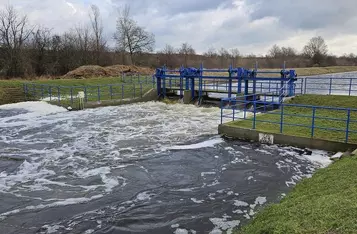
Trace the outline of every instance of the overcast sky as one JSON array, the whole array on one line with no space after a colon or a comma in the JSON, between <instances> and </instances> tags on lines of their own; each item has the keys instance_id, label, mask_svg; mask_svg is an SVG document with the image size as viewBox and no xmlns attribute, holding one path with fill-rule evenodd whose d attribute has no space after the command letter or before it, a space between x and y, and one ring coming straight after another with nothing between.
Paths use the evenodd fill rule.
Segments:
<instances>
[{"instance_id":1,"label":"overcast sky","mask_svg":"<svg viewBox=\"0 0 357 234\"><path fill-rule=\"evenodd\" d=\"M330 53L341 55L345 53L357 53L357 0L0 0L0 9L10 2L18 10L28 15L32 23L39 24L53 29L54 32L62 32L79 23L84 24L88 23L88 12L91 4L95 4L100 8L103 19L106 35L111 38L115 30L115 25L117 9L128 3L131 7L132 16L139 24L155 34L157 51L167 43L179 48L183 42L187 42L193 46L199 54L211 47L237 48L244 54L254 53L262 56L275 44L282 46L291 46L300 51L311 37L320 35L325 38Z\"/></svg>"}]
</instances>

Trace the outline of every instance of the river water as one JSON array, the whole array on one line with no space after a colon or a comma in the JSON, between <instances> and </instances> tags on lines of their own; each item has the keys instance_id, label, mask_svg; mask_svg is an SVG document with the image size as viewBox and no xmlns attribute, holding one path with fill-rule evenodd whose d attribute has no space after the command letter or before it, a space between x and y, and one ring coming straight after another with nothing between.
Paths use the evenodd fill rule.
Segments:
<instances>
[{"instance_id":1,"label":"river water","mask_svg":"<svg viewBox=\"0 0 357 234\"><path fill-rule=\"evenodd\" d=\"M218 108L200 108L183 104L167 105L163 103L153 102L113 107L107 107L74 112L42 102L28 102L0 106L0 233L10 234L51 233L218 233L245 225L264 204L279 201L301 178L309 176L318 168L326 166L330 163L326 152L296 149L291 147L267 146L221 138L217 134L217 127L220 121Z\"/></svg>"}]
</instances>

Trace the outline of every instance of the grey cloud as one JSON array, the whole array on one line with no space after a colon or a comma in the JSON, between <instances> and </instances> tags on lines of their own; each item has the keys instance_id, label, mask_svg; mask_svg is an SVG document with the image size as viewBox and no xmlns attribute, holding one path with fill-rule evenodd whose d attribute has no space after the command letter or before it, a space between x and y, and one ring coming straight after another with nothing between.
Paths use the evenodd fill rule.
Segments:
<instances>
[{"instance_id":1,"label":"grey cloud","mask_svg":"<svg viewBox=\"0 0 357 234\"><path fill-rule=\"evenodd\" d=\"M251 20L260 19L269 16L278 17L282 23L291 28L298 29L308 29L306 30L317 29L339 25L341 26L349 20L354 17L357 9L356 0L294 0L268 0L270 1L262 0L246 0L247 4L254 9L253 13L251 15Z\"/></svg>"}]
</instances>

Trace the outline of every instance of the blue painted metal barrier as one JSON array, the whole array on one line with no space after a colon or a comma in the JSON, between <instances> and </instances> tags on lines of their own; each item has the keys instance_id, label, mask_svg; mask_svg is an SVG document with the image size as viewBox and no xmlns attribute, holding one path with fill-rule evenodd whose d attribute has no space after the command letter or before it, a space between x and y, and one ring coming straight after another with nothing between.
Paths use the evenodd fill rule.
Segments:
<instances>
[{"instance_id":1,"label":"blue painted metal barrier","mask_svg":"<svg viewBox=\"0 0 357 234\"><path fill-rule=\"evenodd\" d=\"M270 130L274 132L281 133L286 132L288 128L299 127L301 132L304 129L309 129L309 136L312 138L316 137L318 131L325 131L334 132L339 141L347 143L353 138L355 143L357 140L357 109L351 108L343 108L323 106L319 106L292 104L286 104L277 100L271 100L267 102L260 97L260 100L252 99L252 95L247 95L242 98L225 98L221 99L221 125L227 119L231 121L243 120L252 122L247 126L252 129L256 129L258 124L262 124L269 125ZM259 118L260 114L264 114L264 118ZM299 134L299 129L296 129L296 134ZM295 121L289 121L294 117ZM296 118L300 119L296 122Z\"/></svg>"}]
</instances>

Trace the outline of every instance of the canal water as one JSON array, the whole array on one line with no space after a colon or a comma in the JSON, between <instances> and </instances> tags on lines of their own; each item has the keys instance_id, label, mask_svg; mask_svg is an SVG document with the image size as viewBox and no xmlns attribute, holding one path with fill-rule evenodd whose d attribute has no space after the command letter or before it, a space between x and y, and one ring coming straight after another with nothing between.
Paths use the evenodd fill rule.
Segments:
<instances>
[{"instance_id":1,"label":"canal water","mask_svg":"<svg viewBox=\"0 0 357 234\"><path fill-rule=\"evenodd\" d=\"M28 102L0 106L0 233L28 234L33 233L219 233L225 231L230 234L233 228L238 228L245 224L266 204L279 201L302 178L311 176L316 169L327 166L330 162L327 156L327 152L289 147L259 145L254 143L224 139L217 135L217 129L220 119L220 110L216 108L201 108L183 104L168 105L156 102L84 110L79 112L70 112L65 109L42 102Z\"/></svg>"}]
</instances>

